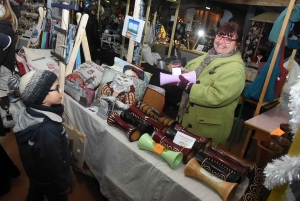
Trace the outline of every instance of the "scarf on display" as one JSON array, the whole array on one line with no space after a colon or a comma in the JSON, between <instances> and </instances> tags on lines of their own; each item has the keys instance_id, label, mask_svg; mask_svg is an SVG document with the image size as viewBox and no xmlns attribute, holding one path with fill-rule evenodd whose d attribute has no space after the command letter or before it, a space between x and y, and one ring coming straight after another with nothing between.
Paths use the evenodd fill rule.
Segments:
<instances>
[{"instance_id":1,"label":"scarf on display","mask_svg":"<svg viewBox=\"0 0 300 201\"><path fill-rule=\"evenodd\" d=\"M201 62L200 66L195 69L196 74L196 78L198 78L205 67L206 67L214 60L218 58L224 58L229 57L235 54L239 50L234 50L231 52L227 54L217 54L217 53L214 48L213 48L209 50L206 56L202 62ZM183 91L180 105L177 116L177 120L178 120L187 112L188 108L186 107L189 101L189 93L187 93L184 91Z\"/></svg>"}]
</instances>

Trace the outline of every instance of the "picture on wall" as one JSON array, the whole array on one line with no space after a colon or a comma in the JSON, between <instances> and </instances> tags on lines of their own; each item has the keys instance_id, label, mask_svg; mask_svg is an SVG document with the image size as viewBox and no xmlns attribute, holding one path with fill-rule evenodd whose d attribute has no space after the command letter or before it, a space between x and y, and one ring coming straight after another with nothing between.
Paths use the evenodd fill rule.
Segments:
<instances>
[{"instance_id":1,"label":"picture on wall","mask_svg":"<svg viewBox=\"0 0 300 201\"><path fill-rule=\"evenodd\" d=\"M122 35L126 37L139 43L141 42L141 39L145 22L145 21L133 18L133 17L127 15L125 18L124 24L123 27Z\"/></svg>"}]
</instances>

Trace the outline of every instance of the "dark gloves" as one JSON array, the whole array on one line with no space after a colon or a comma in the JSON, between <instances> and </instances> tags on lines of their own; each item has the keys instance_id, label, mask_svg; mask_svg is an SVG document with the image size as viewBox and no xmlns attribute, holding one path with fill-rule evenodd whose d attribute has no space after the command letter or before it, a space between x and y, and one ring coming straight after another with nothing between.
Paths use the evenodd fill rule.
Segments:
<instances>
[{"instance_id":1,"label":"dark gloves","mask_svg":"<svg viewBox=\"0 0 300 201\"><path fill-rule=\"evenodd\" d=\"M177 86L181 88L183 88L186 93L189 93L192 87L193 84L195 84L186 79L183 75L179 75L180 82L177 83ZM197 84L201 83L199 82L201 81L197 81Z\"/></svg>"}]
</instances>

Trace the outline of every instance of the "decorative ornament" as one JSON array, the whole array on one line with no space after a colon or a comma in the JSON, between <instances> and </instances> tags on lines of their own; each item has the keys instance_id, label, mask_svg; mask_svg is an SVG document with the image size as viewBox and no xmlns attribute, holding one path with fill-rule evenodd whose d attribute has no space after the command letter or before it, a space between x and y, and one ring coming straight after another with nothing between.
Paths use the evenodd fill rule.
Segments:
<instances>
[{"instance_id":1,"label":"decorative ornament","mask_svg":"<svg viewBox=\"0 0 300 201\"><path fill-rule=\"evenodd\" d=\"M247 62L251 62L251 58L249 56L247 59Z\"/></svg>"},{"instance_id":2,"label":"decorative ornament","mask_svg":"<svg viewBox=\"0 0 300 201\"><path fill-rule=\"evenodd\" d=\"M250 40L246 40L246 44L249 45L250 44Z\"/></svg>"},{"instance_id":3,"label":"decorative ornament","mask_svg":"<svg viewBox=\"0 0 300 201\"><path fill-rule=\"evenodd\" d=\"M289 122L290 127L293 133L295 133L294 137L295 136L299 127L300 123L300 82L297 82L296 84L291 87L290 94L290 100L289 107L291 111L290 114L292 117ZM299 74L298 77L299 78L300 78Z\"/></svg>"},{"instance_id":4,"label":"decorative ornament","mask_svg":"<svg viewBox=\"0 0 300 201\"><path fill-rule=\"evenodd\" d=\"M267 165L264 171L265 177L266 175L264 186L269 189L273 189L276 186L282 185L286 183L291 183L295 181L300 181L300 156L292 156L287 155L275 160ZM294 134L293 139L297 133L300 123L300 82L298 82L291 87L290 94L290 100L289 107L291 111L290 113L292 117L289 122L289 126ZM292 201L296 200L289 186L286 192L286 196L285 200ZM299 75L298 76L300 79Z\"/></svg>"},{"instance_id":5,"label":"decorative ornament","mask_svg":"<svg viewBox=\"0 0 300 201\"><path fill-rule=\"evenodd\" d=\"M139 43L135 42L135 48L133 54L133 60L136 65L139 65L140 57L142 56L140 56L142 49L142 45ZM140 20L145 20L144 15L144 9L145 5L143 0L141 0L139 6L140 6L139 15L138 15Z\"/></svg>"},{"instance_id":6,"label":"decorative ornament","mask_svg":"<svg viewBox=\"0 0 300 201\"><path fill-rule=\"evenodd\" d=\"M293 181L299 181L300 179L300 156L294 156L292 157L288 155L286 155L274 160L273 159L272 163L268 163L268 164L264 170L264 173L266 177L265 180L264 186L270 190L274 188L275 186L279 186L284 184L286 183L290 183Z\"/></svg>"},{"instance_id":7,"label":"decorative ornament","mask_svg":"<svg viewBox=\"0 0 300 201\"><path fill-rule=\"evenodd\" d=\"M145 20L144 10L145 6L145 4L143 0L141 0L139 6L140 6L139 17L140 20Z\"/></svg>"},{"instance_id":8,"label":"decorative ornament","mask_svg":"<svg viewBox=\"0 0 300 201\"><path fill-rule=\"evenodd\" d=\"M142 45L140 43L134 42L136 43L136 47L133 54L133 60L135 64L135 65L139 65L140 58L140 54L142 50Z\"/></svg>"},{"instance_id":9,"label":"decorative ornament","mask_svg":"<svg viewBox=\"0 0 300 201\"><path fill-rule=\"evenodd\" d=\"M257 64L259 64L261 59L263 58L263 55L259 54L257 56L258 61L257 59L256 65Z\"/></svg>"}]
</instances>

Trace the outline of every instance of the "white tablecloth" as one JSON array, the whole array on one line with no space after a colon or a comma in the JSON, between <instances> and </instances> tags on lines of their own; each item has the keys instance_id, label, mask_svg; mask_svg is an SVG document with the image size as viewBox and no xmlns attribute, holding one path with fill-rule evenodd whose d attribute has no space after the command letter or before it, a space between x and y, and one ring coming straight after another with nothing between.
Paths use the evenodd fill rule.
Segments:
<instances>
[{"instance_id":1,"label":"white tablecloth","mask_svg":"<svg viewBox=\"0 0 300 201\"><path fill-rule=\"evenodd\" d=\"M85 151L85 161L100 184L100 189L103 195L110 200L118 200L122 201L131 200L137 201L164 200L179 200L181 201L186 200L221 201L222 199L216 191L208 185L201 181L195 178L187 177L184 174L184 168L185 164L181 163L175 170L171 169L167 162L159 156L149 151L139 149L136 142L130 142L124 133L116 128L109 126L105 120L95 114L91 114L90 112L67 95L64 95L65 106L65 110L77 129L87 135L87 141ZM247 178L238 188L235 196L233 200L239 200L248 185Z\"/></svg>"}]
</instances>

